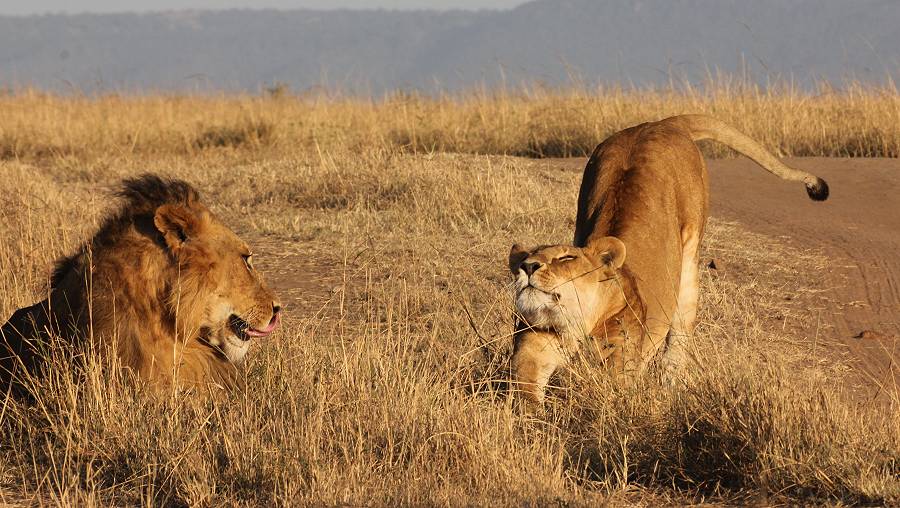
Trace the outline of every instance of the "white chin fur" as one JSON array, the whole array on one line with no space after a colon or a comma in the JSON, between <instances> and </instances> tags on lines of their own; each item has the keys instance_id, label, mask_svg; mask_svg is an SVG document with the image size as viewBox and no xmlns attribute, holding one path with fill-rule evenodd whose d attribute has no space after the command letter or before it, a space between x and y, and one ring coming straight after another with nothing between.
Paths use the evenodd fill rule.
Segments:
<instances>
[{"instance_id":1,"label":"white chin fur","mask_svg":"<svg viewBox=\"0 0 900 508\"><path fill-rule=\"evenodd\" d=\"M516 306L517 310L530 326L542 329L552 329L560 333L567 333L569 326L569 321L566 317L566 311L552 295L530 287L526 287L518 291L516 297Z\"/></svg>"},{"instance_id":2,"label":"white chin fur","mask_svg":"<svg viewBox=\"0 0 900 508\"><path fill-rule=\"evenodd\" d=\"M228 327L228 321L231 315L235 313L234 307L226 302L221 302L211 307L210 317L209 321L213 323L222 323L220 331L207 338L209 344L219 349L226 357L230 362L238 364L242 362L249 348L250 344L249 340L245 341L236 336L232 330Z\"/></svg>"},{"instance_id":3,"label":"white chin fur","mask_svg":"<svg viewBox=\"0 0 900 508\"><path fill-rule=\"evenodd\" d=\"M238 364L242 363L248 350L251 342L242 340L229 331L225 331L219 342L218 346L219 348L231 362Z\"/></svg>"},{"instance_id":4,"label":"white chin fur","mask_svg":"<svg viewBox=\"0 0 900 508\"><path fill-rule=\"evenodd\" d=\"M516 298L515 302L518 313L525 319L530 326L540 329L552 330L564 335L580 336L584 335L580 321L572 316L581 314L578 312L574 313L553 295L535 288L529 284L529 277L520 269L514 283Z\"/></svg>"}]
</instances>

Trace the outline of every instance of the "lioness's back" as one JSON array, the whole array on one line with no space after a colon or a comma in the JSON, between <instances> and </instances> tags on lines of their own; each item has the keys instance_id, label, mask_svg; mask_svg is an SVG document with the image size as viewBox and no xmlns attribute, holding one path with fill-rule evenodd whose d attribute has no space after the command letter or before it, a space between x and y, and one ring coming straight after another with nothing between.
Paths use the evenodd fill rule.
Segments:
<instances>
[{"instance_id":1,"label":"lioness's back","mask_svg":"<svg viewBox=\"0 0 900 508\"><path fill-rule=\"evenodd\" d=\"M703 157L688 132L665 121L640 124L612 135L596 148L586 166L579 194L574 245L585 246L589 238L620 234L619 228L636 221L657 224L660 217L671 216L674 209L679 217L686 219L700 213L705 217L708 206L708 181ZM639 203L639 206L627 206L626 203ZM629 217L628 221L622 220L623 213Z\"/></svg>"}]
</instances>

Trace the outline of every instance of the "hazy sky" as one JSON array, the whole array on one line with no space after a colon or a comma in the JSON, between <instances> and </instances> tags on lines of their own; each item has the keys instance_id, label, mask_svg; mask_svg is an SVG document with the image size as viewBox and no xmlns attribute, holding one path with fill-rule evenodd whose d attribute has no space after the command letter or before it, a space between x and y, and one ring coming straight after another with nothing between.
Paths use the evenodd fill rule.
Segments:
<instances>
[{"instance_id":1,"label":"hazy sky","mask_svg":"<svg viewBox=\"0 0 900 508\"><path fill-rule=\"evenodd\" d=\"M507 9L526 2L526 0L180 0L10 0L0 0L0 15L25 15L47 13L73 13L138 12L172 10L199 9L264 8L291 9L303 8L326 9L346 8L437 9L459 8L466 9Z\"/></svg>"}]
</instances>

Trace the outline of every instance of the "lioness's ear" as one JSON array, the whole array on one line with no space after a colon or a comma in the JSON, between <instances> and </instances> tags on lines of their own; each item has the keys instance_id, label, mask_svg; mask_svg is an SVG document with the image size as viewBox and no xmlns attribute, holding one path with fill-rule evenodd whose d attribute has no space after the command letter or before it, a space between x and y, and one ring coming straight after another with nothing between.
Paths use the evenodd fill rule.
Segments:
<instances>
[{"instance_id":1,"label":"lioness's ear","mask_svg":"<svg viewBox=\"0 0 900 508\"><path fill-rule=\"evenodd\" d=\"M180 248L184 242L198 233L200 226L200 219L195 212L181 205L166 204L159 207L154 216L154 223L156 227L162 234L168 247L174 251Z\"/></svg>"},{"instance_id":2,"label":"lioness's ear","mask_svg":"<svg viewBox=\"0 0 900 508\"><path fill-rule=\"evenodd\" d=\"M512 246L509 255L509 267L511 272L515 274L518 270L521 263L529 256L529 252L519 244L517 243Z\"/></svg>"},{"instance_id":3,"label":"lioness's ear","mask_svg":"<svg viewBox=\"0 0 900 508\"><path fill-rule=\"evenodd\" d=\"M609 236L592 242L585 249L591 255L597 258L599 262L615 269L621 268L624 263L626 254L626 248L623 242L617 238Z\"/></svg>"}]
</instances>

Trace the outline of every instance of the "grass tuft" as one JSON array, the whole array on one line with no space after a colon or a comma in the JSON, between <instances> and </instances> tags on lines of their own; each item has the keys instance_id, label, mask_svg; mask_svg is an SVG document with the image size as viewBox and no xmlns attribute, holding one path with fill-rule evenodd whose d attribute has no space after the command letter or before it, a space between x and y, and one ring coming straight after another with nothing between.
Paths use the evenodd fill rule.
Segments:
<instances>
[{"instance_id":1,"label":"grass tuft","mask_svg":"<svg viewBox=\"0 0 900 508\"><path fill-rule=\"evenodd\" d=\"M258 121L245 121L237 125L231 126L220 126L203 128L194 142L195 146L200 149L225 147L236 148L258 148L272 142L275 130L274 124Z\"/></svg>"}]
</instances>

